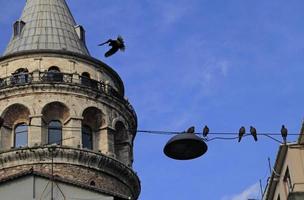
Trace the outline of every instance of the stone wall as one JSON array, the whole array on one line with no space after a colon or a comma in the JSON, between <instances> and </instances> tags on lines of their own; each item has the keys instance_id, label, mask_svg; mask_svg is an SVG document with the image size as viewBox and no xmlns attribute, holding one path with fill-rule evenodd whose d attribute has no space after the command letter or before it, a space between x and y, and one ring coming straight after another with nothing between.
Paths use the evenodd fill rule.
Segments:
<instances>
[{"instance_id":1,"label":"stone wall","mask_svg":"<svg viewBox=\"0 0 304 200\"><path fill-rule=\"evenodd\" d=\"M31 171L35 173L39 173L47 177L52 177L51 169L52 165L52 156L53 158L53 174L55 179L82 187L87 187L98 190L121 197L131 197L131 199L137 199L140 192L140 182L134 171L123 164L102 154L98 154L88 151L75 149L67 147L53 146L51 147L44 147L28 148L8 151L0 153L0 182L14 176Z\"/></svg>"}]
</instances>

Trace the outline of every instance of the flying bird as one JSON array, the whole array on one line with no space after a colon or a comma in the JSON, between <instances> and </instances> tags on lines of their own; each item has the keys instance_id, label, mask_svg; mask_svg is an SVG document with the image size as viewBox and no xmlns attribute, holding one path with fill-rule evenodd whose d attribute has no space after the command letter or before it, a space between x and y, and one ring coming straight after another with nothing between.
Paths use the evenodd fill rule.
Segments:
<instances>
[{"instance_id":1,"label":"flying bird","mask_svg":"<svg viewBox=\"0 0 304 200\"><path fill-rule=\"evenodd\" d=\"M98 45L98 46L102 46L106 44L110 44L108 45L111 46L111 49L105 53L105 57L107 57L111 56L117 52L119 50L124 51L126 47L125 48L125 44L123 38L120 36L118 36L116 40L110 39L107 41Z\"/></svg>"},{"instance_id":2,"label":"flying bird","mask_svg":"<svg viewBox=\"0 0 304 200\"><path fill-rule=\"evenodd\" d=\"M239 130L239 138L238 142L240 142L242 138L245 134L246 131L244 126L242 126Z\"/></svg>"},{"instance_id":3,"label":"flying bird","mask_svg":"<svg viewBox=\"0 0 304 200\"><path fill-rule=\"evenodd\" d=\"M258 140L257 137L257 132L255 128L251 126L250 127L250 132L256 142Z\"/></svg>"},{"instance_id":4,"label":"flying bird","mask_svg":"<svg viewBox=\"0 0 304 200\"><path fill-rule=\"evenodd\" d=\"M282 137L284 141L284 145L285 143L286 145L288 132L287 127L286 129L284 125L282 125L281 132Z\"/></svg>"},{"instance_id":5,"label":"flying bird","mask_svg":"<svg viewBox=\"0 0 304 200\"><path fill-rule=\"evenodd\" d=\"M195 131L195 127L193 126L187 129L189 130L185 131L188 133L194 133Z\"/></svg>"},{"instance_id":6,"label":"flying bird","mask_svg":"<svg viewBox=\"0 0 304 200\"><path fill-rule=\"evenodd\" d=\"M205 126L203 130L203 137L207 137L208 133L209 135L209 130L208 126Z\"/></svg>"}]
</instances>

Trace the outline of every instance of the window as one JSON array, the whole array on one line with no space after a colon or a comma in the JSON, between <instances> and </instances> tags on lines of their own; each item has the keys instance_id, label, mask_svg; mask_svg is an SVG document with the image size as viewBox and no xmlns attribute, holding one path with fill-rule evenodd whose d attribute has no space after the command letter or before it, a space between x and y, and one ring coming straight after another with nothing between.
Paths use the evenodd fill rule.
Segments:
<instances>
[{"instance_id":1,"label":"window","mask_svg":"<svg viewBox=\"0 0 304 200\"><path fill-rule=\"evenodd\" d=\"M28 83L28 70L25 68L19 68L19 69L15 71L12 75L14 75L11 78L11 83L14 84L24 84Z\"/></svg>"},{"instance_id":2,"label":"window","mask_svg":"<svg viewBox=\"0 0 304 200\"><path fill-rule=\"evenodd\" d=\"M86 72L84 72L83 74L82 72L81 79L81 84L87 86L89 86L90 88L91 84L90 74Z\"/></svg>"},{"instance_id":3,"label":"window","mask_svg":"<svg viewBox=\"0 0 304 200\"><path fill-rule=\"evenodd\" d=\"M79 25L75 27L76 32L80 40L85 43L85 32L84 28L80 25Z\"/></svg>"},{"instance_id":4,"label":"window","mask_svg":"<svg viewBox=\"0 0 304 200\"><path fill-rule=\"evenodd\" d=\"M287 186L289 190L289 192L291 192L293 187L292 184L290 175L288 166L287 168L284 176L284 181Z\"/></svg>"},{"instance_id":5,"label":"window","mask_svg":"<svg viewBox=\"0 0 304 200\"><path fill-rule=\"evenodd\" d=\"M25 22L18 20L20 21L16 21L13 26L14 30L14 35L15 37L21 34L23 27L24 29L25 23Z\"/></svg>"},{"instance_id":6,"label":"window","mask_svg":"<svg viewBox=\"0 0 304 200\"><path fill-rule=\"evenodd\" d=\"M82 126L82 142L83 148L91 149L92 151L93 147L93 140L92 129L88 126L84 125L86 126Z\"/></svg>"},{"instance_id":7,"label":"window","mask_svg":"<svg viewBox=\"0 0 304 200\"><path fill-rule=\"evenodd\" d=\"M62 141L62 126L60 121L54 120L50 122L48 126L48 144L57 144L61 145Z\"/></svg>"},{"instance_id":8,"label":"window","mask_svg":"<svg viewBox=\"0 0 304 200\"><path fill-rule=\"evenodd\" d=\"M14 147L18 148L19 147L24 147L28 145L28 126L24 123L20 124L19 124L15 127L14 136Z\"/></svg>"},{"instance_id":9,"label":"window","mask_svg":"<svg viewBox=\"0 0 304 200\"><path fill-rule=\"evenodd\" d=\"M47 81L56 82L63 82L63 75L60 71L60 70L57 66L53 66L49 68L45 78L43 78Z\"/></svg>"}]
</instances>

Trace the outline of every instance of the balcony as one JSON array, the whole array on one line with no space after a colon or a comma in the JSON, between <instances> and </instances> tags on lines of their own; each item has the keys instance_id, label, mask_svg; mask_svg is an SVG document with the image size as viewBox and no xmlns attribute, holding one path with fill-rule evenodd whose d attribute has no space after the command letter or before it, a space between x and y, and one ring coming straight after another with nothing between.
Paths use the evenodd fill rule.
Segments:
<instances>
[{"instance_id":1,"label":"balcony","mask_svg":"<svg viewBox=\"0 0 304 200\"><path fill-rule=\"evenodd\" d=\"M131 104L115 89L110 85L103 82L94 80L84 76L78 74L74 74L58 72L50 72L52 71L47 72L35 71L36 72L27 73L23 72L12 75L4 78L0 78L0 90L5 89L16 87L29 85L36 84L51 84L53 85L58 84L63 84L76 86L93 91L100 95L102 94L113 97L123 102L132 113L136 116L135 112Z\"/></svg>"}]
</instances>

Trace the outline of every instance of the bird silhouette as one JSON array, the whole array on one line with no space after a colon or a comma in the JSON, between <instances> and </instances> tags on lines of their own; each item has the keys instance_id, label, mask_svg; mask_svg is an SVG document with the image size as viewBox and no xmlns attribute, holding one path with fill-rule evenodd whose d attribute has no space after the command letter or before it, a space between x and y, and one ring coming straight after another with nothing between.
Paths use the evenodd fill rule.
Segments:
<instances>
[{"instance_id":1,"label":"bird silhouette","mask_svg":"<svg viewBox=\"0 0 304 200\"><path fill-rule=\"evenodd\" d=\"M209 130L208 126L205 126L203 130L203 137L207 137L208 133L209 135Z\"/></svg>"},{"instance_id":2,"label":"bird silhouette","mask_svg":"<svg viewBox=\"0 0 304 200\"><path fill-rule=\"evenodd\" d=\"M284 125L282 125L281 132L282 137L285 145L287 141L287 139L288 132L287 127L286 129Z\"/></svg>"},{"instance_id":3,"label":"bird silhouette","mask_svg":"<svg viewBox=\"0 0 304 200\"><path fill-rule=\"evenodd\" d=\"M238 142L240 142L243 136L243 134L244 136L246 131L244 126L242 126L239 130L239 137Z\"/></svg>"},{"instance_id":4,"label":"bird silhouette","mask_svg":"<svg viewBox=\"0 0 304 200\"><path fill-rule=\"evenodd\" d=\"M185 131L188 133L194 133L195 131L195 127L193 126L187 129L189 130Z\"/></svg>"},{"instance_id":5,"label":"bird silhouette","mask_svg":"<svg viewBox=\"0 0 304 200\"><path fill-rule=\"evenodd\" d=\"M256 142L258 140L257 137L257 132L255 128L251 126L250 127L250 132Z\"/></svg>"},{"instance_id":6,"label":"bird silhouette","mask_svg":"<svg viewBox=\"0 0 304 200\"><path fill-rule=\"evenodd\" d=\"M123 38L120 36L118 36L116 40L110 39L107 41L98 45L98 46L102 46L106 44L109 44L109 46L113 47L108 51L105 53L105 57L107 57L111 56L117 52L119 50L124 51L126 47L125 48L125 44Z\"/></svg>"}]
</instances>

